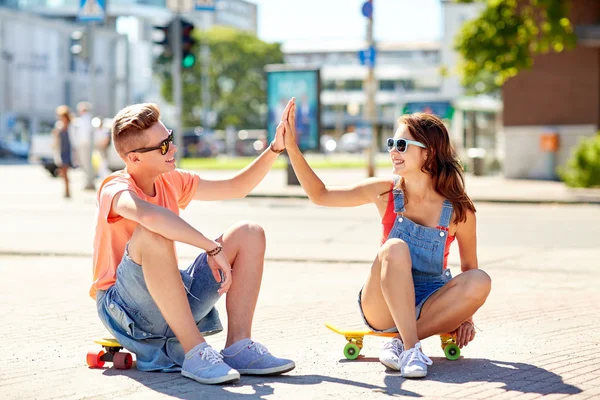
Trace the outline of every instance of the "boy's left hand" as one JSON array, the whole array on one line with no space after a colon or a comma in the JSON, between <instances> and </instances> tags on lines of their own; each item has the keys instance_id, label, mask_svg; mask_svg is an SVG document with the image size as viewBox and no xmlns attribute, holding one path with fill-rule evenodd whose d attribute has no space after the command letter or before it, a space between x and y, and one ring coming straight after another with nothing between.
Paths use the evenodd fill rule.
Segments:
<instances>
[{"instance_id":1,"label":"boy's left hand","mask_svg":"<svg viewBox=\"0 0 600 400\"><path fill-rule=\"evenodd\" d=\"M280 150L285 149L285 138L284 140L285 130L284 121L287 121L289 112L291 108L295 102L295 98L290 99L283 112L281 116L281 119L277 127L274 139L272 143L274 150Z\"/></svg>"}]
</instances>

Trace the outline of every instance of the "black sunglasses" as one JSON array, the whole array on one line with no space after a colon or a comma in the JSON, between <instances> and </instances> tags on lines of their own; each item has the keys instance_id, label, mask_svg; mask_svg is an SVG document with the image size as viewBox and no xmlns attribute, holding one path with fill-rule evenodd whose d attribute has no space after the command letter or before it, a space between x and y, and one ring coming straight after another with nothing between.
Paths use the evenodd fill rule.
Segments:
<instances>
[{"instance_id":1,"label":"black sunglasses","mask_svg":"<svg viewBox=\"0 0 600 400\"><path fill-rule=\"evenodd\" d=\"M426 148L426 147L423 143L416 141L401 138L397 139L389 138L387 140L387 148L390 153L395 147L398 152L403 153L407 151L408 145L414 145L419 147Z\"/></svg>"},{"instance_id":2,"label":"black sunglasses","mask_svg":"<svg viewBox=\"0 0 600 400\"><path fill-rule=\"evenodd\" d=\"M135 152L143 153L152 151L156 150L160 150L160 151L162 155L166 155L168 152L170 147L170 143L173 143L173 134L172 130L168 130L169 136L164 140L157 146L155 147L141 148L129 151L124 155Z\"/></svg>"}]
</instances>

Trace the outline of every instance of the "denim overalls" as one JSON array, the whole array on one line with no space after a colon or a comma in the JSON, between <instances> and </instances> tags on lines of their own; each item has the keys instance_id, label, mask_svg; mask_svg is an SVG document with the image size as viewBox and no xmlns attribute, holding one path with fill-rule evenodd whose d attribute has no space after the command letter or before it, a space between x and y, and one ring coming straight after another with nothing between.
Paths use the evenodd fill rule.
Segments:
<instances>
[{"instance_id":1,"label":"denim overalls","mask_svg":"<svg viewBox=\"0 0 600 400\"><path fill-rule=\"evenodd\" d=\"M444 255L448 232L448 228L454 209L448 199L444 200L442 210L437 228L424 227L403 216L405 209L404 193L401 189L397 189L399 177L395 177L393 193L394 203L394 210L396 214L396 219L387 239L398 238L407 243L410 253L412 265L412 274L415 292L416 318L419 319L422 306L431 295L452 279L450 269L444 269ZM359 293L359 306L362 317L366 325L373 329L366 320L363 313L360 299L361 293ZM386 332L396 332L398 328L394 327L383 331Z\"/></svg>"}]
</instances>

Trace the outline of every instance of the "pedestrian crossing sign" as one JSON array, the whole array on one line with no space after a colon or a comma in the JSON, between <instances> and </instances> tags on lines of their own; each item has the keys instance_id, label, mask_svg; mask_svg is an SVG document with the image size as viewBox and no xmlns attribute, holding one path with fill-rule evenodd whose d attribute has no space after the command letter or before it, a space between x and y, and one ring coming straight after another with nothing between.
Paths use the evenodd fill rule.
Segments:
<instances>
[{"instance_id":1,"label":"pedestrian crossing sign","mask_svg":"<svg viewBox=\"0 0 600 400\"><path fill-rule=\"evenodd\" d=\"M84 22L100 22L104 21L105 15L105 0L80 0L80 5L78 13L78 20Z\"/></svg>"}]
</instances>

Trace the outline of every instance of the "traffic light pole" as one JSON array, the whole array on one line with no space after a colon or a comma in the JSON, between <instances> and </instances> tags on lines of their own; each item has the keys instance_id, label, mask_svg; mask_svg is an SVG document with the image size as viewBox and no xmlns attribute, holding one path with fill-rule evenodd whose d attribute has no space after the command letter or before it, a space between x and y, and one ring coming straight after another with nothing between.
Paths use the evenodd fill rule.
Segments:
<instances>
[{"instance_id":1,"label":"traffic light pole","mask_svg":"<svg viewBox=\"0 0 600 400\"><path fill-rule=\"evenodd\" d=\"M368 177L375 177L375 163L374 161L377 150L377 135L375 123L376 117L375 96L376 92L374 70L374 62L368 62L368 69L366 83L366 100L365 115L371 131L371 143L370 150L366 153L368 154L367 167L367 173ZM374 49L373 27L374 13L372 10L371 16L368 20L367 29L367 49Z\"/></svg>"},{"instance_id":2,"label":"traffic light pole","mask_svg":"<svg viewBox=\"0 0 600 400\"><path fill-rule=\"evenodd\" d=\"M89 75L89 99L92 105L92 110L96 105L96 90L95 86L96 82L96 61L94 45L95 39L95 22L90 22L87 27L88 31L88 40L87 40L89 63L88 65L89 69L88 73ZM94 134L95 128L89 127L89 153L87 156L87 172L85 190L95 190L95 186L94 182L95 178L95 174L92 161L94 149ZM91 113L91 109L86 112Z\"/></svg>"},{"instance_id":3,"label":"traffic light pole","mask_svg":"<svg viewBox=\"0 0 600 400\"><path fill-rule=\"evenodd\" d=\"M182 109L183 105L182 98L182 73L181 69L182 61L182 31L180 10L178 8L173 25L173 34L171 35L173 54L172 74L173 84L173 98L175 106L175 126L174 135L176 144L181 147L181 151L178 151L175 155L177 161L180 161L183 155Z\"/></svg>"},{"instance_id":4,"label":"traffic light pole","mask_svg":"<svg viewBox=\"0 0 600 400\"><path fill-rule=\"evenodd\" d=\"M208 41L208 34L201 44L200 56L201 64L201 84L202 98L203 112L202 123L204 127L212 129L212 116L209 115L211 109L210 82L209 72L210 70L210 49ZM214 12L209 13L211 20L207 27L204 29L206 33L211 28L213 23L212 19Z\"/></svg>"}]
</instances>

